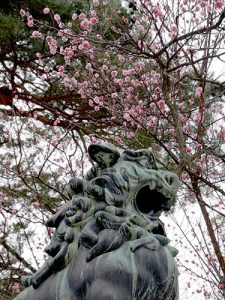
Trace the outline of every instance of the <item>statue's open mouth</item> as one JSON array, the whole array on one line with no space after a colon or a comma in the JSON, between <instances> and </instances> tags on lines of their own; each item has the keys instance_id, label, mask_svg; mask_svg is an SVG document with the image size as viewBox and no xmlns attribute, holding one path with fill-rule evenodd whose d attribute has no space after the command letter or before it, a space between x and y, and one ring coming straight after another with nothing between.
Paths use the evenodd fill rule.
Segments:
<instances>
[{"instance_id":1,"label":"statue's open mouth","mask_svg":"<svg viewBox=\"0 0 225 300\"><path fill-rule=\"evenodd\" d=\"M170 172L166 171L159 171L151 170L145 180L145 183L139 187L134 195L134 205L135 209L144 214L148 214L152 212L156 214L162 210L167 211L174 205L176 192L178 187L178 177L174 174Z\"/></svg>"},{"instance_id":2,"label":"statue's open mouth","mask_svg":"<svg viewBox=\"0 0 225 300\"><path fill-rule=\"evenodd\" d=\"M140 212L144 214L149 214L152 210L155 214L159 211L162 210L169 199L166 198L163 194L159 192L155 189L152 190L149 186L150 185L146 185L142 187L141 187L136 194L134 201L135 205L135 208Z\"/></svg>"}]
</instances>

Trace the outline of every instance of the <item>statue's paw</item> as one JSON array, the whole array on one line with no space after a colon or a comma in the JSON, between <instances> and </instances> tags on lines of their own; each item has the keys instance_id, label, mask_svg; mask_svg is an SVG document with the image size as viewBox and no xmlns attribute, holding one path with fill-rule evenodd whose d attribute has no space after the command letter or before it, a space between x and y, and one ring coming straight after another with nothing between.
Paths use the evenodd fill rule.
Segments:
<instances>
[{"instance_id":1,"label":"statue's paw","mask_svg":"<svg viewBox=\"0 0 225 300\"><path fill-rule=\"evenodd\" d=\"M86 181L82 179L73 177L73 178L70 179L68 187L68 194L70 195L77 194L83 192L83 191L85 184Z\"/></svg>"},{"instance_id":2,"label":"statue's paw","mask_svg":"<svg viewBox=\"0 0 225 300\"><path fill-rule=\"evenodd\" d=\"M74 216L77 212L77 210L73 208L70 208L70 210L69 208L65 214L65 218L68 217Z\"/></svg>"},{"instance_id":3,"label":"statue's paw","mask_svg":"<svg viewBox=\"0 0 225 300\"><path fill-rule=\"evenodd\" d=\"M58 222L58 218L54 215L52 216L46 221L45 220L45 225L48 227L57 227L60 222L60 219ZM63 215L61 219L60 217L61 221L63 219Z\"/></svg>"},{"instance_id":4,"label":"statue's paw","mask_svg":"<svg viewBox=\"0 0 225 300\"><path fill-rule=\"evenodd\" d=\"M72 209L77 210L81 210L85 212L91 207L91 202L88 198L84 197L79 197L73 196L72 201Z\"/></svg>"},{"instance_id":5,"label":"statue's paw","mask_svg":"<svg viewBox=\"0 0 225 300\"><path fill-rule=\"evenodd\" d=\"M110 229L106 229L100 232L98 240L96 244L90 249L89 254L87 257L87 263L96 257L105 253L107 253L119 248L125 241L122 235L117 231Z\"/></svg>"},{"instance_id":6,"label":"statue's paw","mask_svg":"<svg viewBox=\"0 0 225 300\"><path fill-rule=\"evenodd\" d=\"M139 237L142 237L144 233L148 233L145 230L138 226L133 224L130 222L125 221L121 226L119 230L120 232L124 237L127 241L131 241L136 240L141 238Z\"/></svg>"},{"instance_id":7,"label":"statue's paw","mask_svg":"<svg viewBox=\"0 0 225 300\"><path fill-rule=\"evenodd\" d=\"M68 252L68 244L66 243L64 244L62 244L60 250L54 258L55 259L46 261L46 263L48 267L49 270L54 270L52 271L56 272L60 270L65 267L66 263L66 256Z\"/></svg>"},{"instance_id":8,"label":"statue's paw","mask_svg":"<svg viewBox=\"0 0 225 300\"><path fill-rule=\"evenodd\" d=\"M40 285L41 284L37 278L34 278L32 282L32 285L34 289L37 289ZM43 279L43 281L44 281L44 280Z\"/></svg>"},{"instance_id":9,"label":"statue's paw","mask_svg":"<svg viewBox=\"0 0 225 300\"><path fill-rule=\"evenodd\" d=\"M100 211L95 214L95 217L98 223L104 227L106 229L111 229L118 230L123 223L124 223L125 219L126 218L116 216L108 212L104 211Z\"/></svg>"},{"instance_id":10,"label":"statue's paw","mask_svg":"<svg viewBox=\"0 0 225 300\"><path fill-rule=\"evenodd\" d=\"M45 264L42 267L42 268L37 271L32 277L32 285L34 289L37 289L42 283L46 279L53 273L52 268L53 262L54 264L54 259L50 257L49 257Z\"/></svg>"},{"instance_id":11,"label":"statue's paw","mask_svg":"<svg viewBox=\"0 0 225 300\"><path fill-rule=\"evenodd\" d=\"M80 237L80 242L84 247L89 248L93 247L97 242L98 240L98 235L101 230L101 229L98 224L97 224L95 219L92 219L85 225L81 232Z\"/></svg>"},{"instance_id":12,"label":"statue's paw","mask_svg":"<svg viewBox=\"0 0 225 300\"><path fill-rule=\"evenodd\" d=\"M104 188L101 187L97 185L89 185L87 188L87 193L90 195L94 196L94 198L98 199L102 199L102 198L104 195Z\"/></svg>"},{"instance_id":13,"label":"statue's paw","mask_svg":"<svg viewBox=\"0 0 225 300\"><path fill-rule=\"evenodd\" d=\"M68 212L65 217L65 223L70 227L71 227L76 224L83 221L87 220L94 215L94 211L91 209L89 209L85 212L82 210L75 211L75 214L74 211L68 211Z\"/></svg>"},{"instance_id":14,"label":"statue's paw","mask_svg":"<svg viewBox=\"0 0 225 300\"><path fill-rule=\"evenodd\" d=\"M155 226L150 220L143 216L141 215L133 214L129 217L128 221L132 223L132 224L137 225L143 228L149 227L147 228L151 229L149 228L153 229Z\"/></svg>"},{"instance_id":15,"label":"statue's paw","mask_svg":"<svg viewBox=\"0 0 225 300\"><path fill-rule=\"evenodd\" d=\"M72 216L70 212L70 210L67 215L66 213L65 219L65 223L69 226L72 226L80 222L85 219L85 214L82 210L78 210L80 211L76 211Z\"/></svg>"},{"instance_id":16,"label":"statue's paw","mask_svg":"<svg viewBox=\"0 0 225 300\"><path fill-rule=\"evenodd\" d=\"M60 243L51 243L51 244L47 246L44 250L47 254L53 257L59 252L60 248Z\"/></svg>"},{"instance_id":17,"label":"statue's paw","mask_svg":"<svg viewBox=\"0 0 225 300\"><path fill-rule=\"evenodd\" d=\"M63 205L61 209L48 219L45 223L46 226L49 227L54 227L54 228L58 227L59 224L63 219L67 211L71 208L72 204L70 200L69 202Z\"/></svg>"},{"instance_id":18,"label":"statue's paw","mask_svg":"<svg viewBox=\"0 0 225 300\"><path fill-rule=\"evenodd\" d=\"M162 246L167 246L165 245L169 244L170 240L165 236L158 234L154 234L154 237L159 241Z\"/></svg>"},{"instance_id":19,"label":"statue's paw","mask_svg":"<svg viewBox=\"0 0 225 300\"><path fill-rule=\"evenodd\" d=\"M32 280L33 276L32 275L30 276L22 276L21 280L24 286L27 287L31 286L32 284Z\"/></svg>"},{"instance_id":20,"label":"statue's paw","mask_svg":"<svg viewBox=\"0 0 225 300\"><path fill-rule=\"evenodd\" d=\"M131 241L130 244L130 248L132 252L133 252L138 249L138 248L143 247L147 249L152 251L156 251L160 249L161 246L158 240L152 236L148 236L135 240Z\"/></svg>"},{"instance_id":21,"label":"statue's paw","mask_svg":"<svg viewBox=\"0 0 225 300\"><path fill-rule=\"evenodd\" d=\"M168 245L165 247L169 250L173 257L175 257L177 255L179 251L175 248L169 245Z\"/></svg>"},{"instance_id":22,"label":"statue's paw","mask_svg":"<svg viewBox=\"0 0 225 300\"><path fill-rule=\"evenodd\" d=\"M67 228L64 238L65 241L69 244L73 242L75 237L75 233L73 228Z\"/></svg>"},{"instance_id":23,"label":"statue's paw","mask_svg":"<svg viewBox=\"0 0 225 300\"><path fill-rule=\"evenodd\" d=\"M22 281L25 286L26 287L33 286L34 289L37 289L41 283L43 281L39 282L39 279L37 275L35 274L37 273L34 274L30 276L25 276L23 279L22 277Z\"/></svg>"},{"instance_id":24,"label":"statue's paw","mask_svg":"<svg viewBox=\"0 0 225 300\"><path fill-rule=\"evenodd\" d=\"M105 211L106 211L111 214L119 217L126 217L127 215L127 213L125 209L118 208L114 206L109 205L111 206L106 206Z\"/></svg>"}]
</instances>

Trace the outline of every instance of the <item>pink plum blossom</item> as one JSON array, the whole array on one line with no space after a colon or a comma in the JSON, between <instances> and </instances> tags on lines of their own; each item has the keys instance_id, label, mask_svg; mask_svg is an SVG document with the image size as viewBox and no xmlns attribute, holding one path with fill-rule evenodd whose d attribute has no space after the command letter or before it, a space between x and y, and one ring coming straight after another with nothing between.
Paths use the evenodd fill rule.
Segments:
<instances>
[{"instance_id":1,"label":"pink plum blossom","mask_svg":"<svg viewBox=\"0 0 225 300\"><path fill-rule=\"evenodd\" d=\"M162 111L165 107L165 101L162 99L158 101L158 106Z\"/></svg>"},{"instance_id":2,"label":"pink plum blossom","mask_svg":"<svg viewBox=\"0 0 225 300\"><path fill-rule=\"evenodd\" d=\"M118 94L117 93L112 93L111 95L113 99L114 97L114 99L118 97Z\"/></svg>"},{"instance_id":3,"label":"pink plum blossom","mask_svg":"<svg viewBox=\"0 0 225 300\"><path fill-rule=\"evenodd\" d=\"M90 107L93 107L94 106L94 102L91 100L90 99L88 103Z\"/></svg>"},{"instance_id":4,"label":"pink plum blossom","mask_svg":"<svg viewBox=\"0 0 225 300\"><path fill-rule=\"evenodd\" d=\"M155 7L153 10L153 12L156 17L160 17L163 16L163 12L161 11L160 7Z\"/></svg>"},{"instance_id":5,"label":"pink plum blossom","mask_svg":"<svg viewBox=\"0 0 225 300\"><path fill-rule=\"evenodd\" d=\"M93 99L96 104L99 104L99 97L95 96L97 97L93 97L95 98Z\"/></svg>"},{"instance_id":6,"label":"pink plum blossom","mask_svg":"<svg viewBox=\"0 0 225 300\"><path fill-rule=\"evenodd\" d=\"M53 139L53 140L50 141L50 143L53 147L56 146L57 142L57 141Z\"/></svg>"},{"instance_id":7,"label":"pink plum blossom","mask_svg":"<svg viewBox=\"0 0 225 300\"><path fill-rule=\"evenodd\" d=\"M113 77L117 76L118 72L115 70L114 69L111 73L112 78Z\"/></svg>"},{"instance_id":8,"label":"pink plum blossom","mask_svg":"<svg viewBox=\"0 0 225 300\"><path fill-rule=\"evenodd\" d=\"M90 26L90 21L86 18L82 20L80 24L82 28L85 28L83 29L89 30Z\"/></svg>"},{"instance_id":9,"label":"pink plum blossom","mask_svg":"<svg viewBox=\"0 0 225 300\"><path fill-rule=\"evenodd\" d=\"M36 56L37 58L41 58L42 56L42 54L38 52L37 51Z\"/></svg>"},{"instance_id":10,"label":"pink plum blossom","mask_svg":"<svg viewBox=\"0 0 225 300\"><path fill-rule=\"evenodd\" d=\"M195 92L195 96L198 98L201 96L203 88L202 90L202 87L197 87Z\"/></svg>"},{"instance_id":11,"label":"pink plum blossom","mask_svg":"<svg viewBox=\"0 0 225 300\"><path fill-rule=\"evenodd\" d=\"M201 7L206 7L207 6L207 2L205 1L201 1L200 4Z\"/></svg>"},{"instance_id":12,"label":"pink plum blossom","mask_svg":"<svg viewBox=\"0 0 225 300\"><path fill-rule=\"evenodd\" d=\"M91 15L92 17L96 17L97 15L97 13L94 9L92 12L91 10Z\"/></svg>"},{"instance_id":13,"label":"pink plum blossom","mask_svg":"<svg viewBox=\"0 0 225 300\"><path fill-rule=\"evenodd\" d=\"M33 17L31 16L28 17L28 22L27 23L28 27L33 27L34 26Z\"/></svg>"},{"instance_id":14,"label":"pink plum blossom","mask_svg":"<svg viewBox=\"0 0 225 300\"><path fill-rule=\"evenodd\" d=\"M218 287L220 289L225 289L225 284L219 284Z\"/></svg>"},{"instance_id":15,"label":"pink plum blossom","mask_svg":"<svg viewBox=\"0 0 225 300\"><path fill-rule=\"evenodd\" d=\"M103 71L107 71L109 69L107 65L102 65L102 69Z\"/></svg>"},{"instance_id":16,"label":"pink plum blossom","mask_svg":"<svg viewBox=\"0 0 225 300\"><path fill-rule=\"evenodd\" d=\"M114 141L118 143L118 144L122 144L122 140L119 136L115 136L114 139Z\"/></svg>"},{"instance_id":17,"label":"pink plum blossom","mask_svg":"<svg viewBox=\"0 0 225 300\"><path fill-rule=\"evenodd\" d=\"M61 18L59 14L55 14L54 16L54 20L59 23L61 20Z\"/></svg>"},{"instance_id":18,"label":"pink plum blossom","mask_svg":"<svg viewBox=\"0 0 225 300\"><path fill-rule=\"evenodd\" d=\"M157 118L155 117L151 117L150 120L147 121L147 126L151 127L156 125L157 123Z\"/></svg>"},{"instance_id":19,"label":"pink plum blossom","mask_svg":"<svg viewBox=\"0 0 225 300\"><path fill-rule=\"evenodd\" d=\"M96 17L92 17L90 20L90 24L93 25L97 24L98 23L98 19Z\"/></svg>"},{"instance_id":20,"label":"pink plum blossom","mask_svg":"<svg viewBox=\"0 0 225 300\"><path fill-rule=\"evenodd\" d=\"M44 72L49 72L49 67L47 66L44 67Z\"/></svg>"},{"instance_id":21,"label":"pink plum blossom","mask_svg":"<svg viewBox=\"0 0 225 300\"><path fill-rule=\"evenodd\" d=\"M78 17L79 16L75 13L73 13L72 16L72 20L76 20Z\"/></svg>"},{"instance_id":22,"label":"pink plum blossom","mask_svg":"<svg viewBox=\"0 0 225 300\"><path fill-rule=\"evenodd\" d=\"M81 45L81 48L84 50L88 50L90 47L90 45L88 41L83 41Z\"/></svg>"},{"instance_id":23,"label":"pink plum blossom","mask_svg":"<svg viewBox=\"0 0 225 300\"><path fill-rule=\"evenodd\" d=\"M179 33L178 32L178 27L176 25L172 25L171 27L171 31L175 34Z\"/></svg>"},{"instance_id":24,"label":"pink plum blossom","mask_svg":"<svg viewBox=\"0 0 225 300\"><path fill-rule=\"evenodd\" d=\"M97 140L94 136L93 134L89 134L89 138L92 143L96 143L97 141Z\"/></svg>"},{"instance_id":25,"label":"pink plum blossom","mask_svg":"<svg viewBox=\"0 0 225 300\"><path fill-rule=\"evenodd\" d=\"M56 55L57 49L57 44L56 40L51 37L52 36L47 36L47 37L46 39L50 49L50 53L54 55L55 53Z\"/></svg>"},{"instance_id":26,"label":"pink plum blossom","mask_svg":"<svg viewBox=\"0 0 225 300\"><path fill-rule=\"evenodd\" d=\"M43 35L38 31L33 31L32 33L32 37L35 38L39 38Z\"/></svg>"},{"instance_id":27,"label":"pink plum blossom","mask_svg":"<svg viewBox=\"0 0 225 300\"><path fill-rule=\"evenodd\" d=\"M50 11L51 10L47 7L43 9L43 13L46 14L48 14Z\"/></svg>"},{"instance_id":28,"label":"pink plum blossom","mask_svg":"<svg viewBox=\"0 0 225 300\"><path fill-rule=\"evenodd\" d=\"M40 203L36 201L36 202L33 203L33 205L35 208L39 208L40 207Z\"/></svg>"},{"instance_id":29,"label":"pink plum blossom","mask_svg":"<svg viewBox=\"0 0 225 300\"><path fill-rule=\"evenodd\" d=\"M27 15L26 14L25 10L21 9L20 11L20 15L23 17Z\"/></svg>"},{"instance_id":30,"label":"pink plum blossom","mask_svg":"<svg viewBox=\"0 0 225 300\"><path fill-rule=\"evenodd\" d=\"M157 93L160 93L161 91L162 90L158 87L157 87L153 90Z\"/></svg>"},{"instance_id":31,"label":"pink plum blossom","mask_svg":"<svg viewBox=\"0 0 225 300\"><path fill-rule=\"evenodd\" d=\"M59 116L54 122L53 125L56 126L61 122L61 120Z\"/></svg>"},{"instance_id":32,"label":"pink plum blossom","mask_svg":"<svg viewBox=\"0 0 225 300\"><path fill-rule=\"evenodd\" d=\"M88 70L91 70L92 68L92 67L91 63L87 63L85 68Z\"/></svg>"},{"instance_id":33,"label":"pink plum blossom","mask_svg":"<svg viewBox=\"0 0 225 300\"><path fill-rule=\"evenodd\" d=\"M202 121L202 114L200 112L196 112L195 116L194 121L196 124L200 124Z\"/></svg>"},{"instance_id":34,"label":"pink plum blossom","mask_svg":"<svg viewBox=\"0 0 225 300\"><path fill-rule=\"evenodd\" d=\"M71 79L69 77L65 77L63 80L64 86L67 87L71 84Z\"/></svg>"},{"instance_id":35,"label":"pink plum blossom","mask_svg":"<svg viewBox=\"0 0 225 300\"><path fill-rule=\"evenodd\" d=\"M93 0L93 4L96 8L99 4L99 0Z\"/></svg>"},{"instance_id":36,"label":"pink plum blossom","mask_svg":"<svg viewBox=\"0 0 225 300\"><path fill-rule=\"evenodd\" d=\"M57 51L57 47L53 46L51 46L50 49L50 53L53 55L55 55Z\"/></svg>"},{"instance_id":37,"label":"pink plum blossom","mask_svg":"<svg viewBox=\"0 0 225 300\"><path fill-rule=\"evenodd\" d=\"M155 77L158 81L159 80L161 76L158 72L157 74L156 72Z\"/></svg>"},{"instance_id":38,"label":"pink plum blossom","mask_svg":"<svg viewBox=\"0 0 225 300\"><path fill-rule=\"evenodd\" d=\"M65 55L69 57L69 58L73 57L74 53L73 49L72 49L69 47L68 46L65 50Z\"/></svg>"},{"instance_id":39,"label":"pink plum blossom","mask_svg":"<svg viewBox=\"0 0 225 300\"><path fill-rule=\"evenodd\" d=\"M81 20L84 20L86 17L87 16L83 13L82 13L77 17Z\"/></svg>"},{"instance_id":40,"label":"pink plum blossom","mask_svg":"<svg viewBox=\"0 0 225 300\"><path fill-rule=\"evenodd\" d=\"M18 283L14 283L11 288L14 294L15 293L19 293L20 291L20 287Z\"/></svg>"},{"instance_id":41,"label":"pink plum blossom","mask_svg":"<svg viewBox=\"0 0 225 300\"><path fill-rule=\"evenodd\" d=\"M189 153L193 152L192 151L192 148L188 146L186 148L186 152Z\"/></svg>"},{"instance_id":42,"label":"pink plum blossom","mask_svg":"<svg viewBox=\"0 0 225 300\"><path fill-rule=\"evenodd\" d=\"M156 107L156 104L153 102L150 103L150 108L153 109L157 108Z\"/></svg>"},{"instance_id":43,"label":"pink plum blossom","mask_svg":"<svg viewBox=\"0 0 225 300\"><path fill-rule=\"evenodd\" d=\"M224 2L220 0L217 0L215 4L216 9L217 8L220 8L224 6Z\"/></svg>"},{"instance_id":44,"label":"pink plum blossom","mask_svg":"<svg viewBox=\"0 0 225 300\"><path fill-rule=\"evenodd\" d=\"M124 119L129 122L131 121L131 118L129 113L125 112L123 116Z\"/></svg>"},{"instance_id":45,"label":"pink plum blossom","mask_svg":"<svg viewBox=\"0 0 225 300\"><path fill-rule=\"evenodd\" d=\"M125 76L129 74L128 70L122 70L122 74Z\"/></svg>"},{"instance_id":46,"label":"pink plum blossom","mask_svg":"<svg viewBox=\"0 0 225 300\"><path fill-rule=\"evenodd\" d=\"M125 57L122 55L120 54L117 56L119 61L123 63L125 61Z\"/></svg>"}]
</instances>

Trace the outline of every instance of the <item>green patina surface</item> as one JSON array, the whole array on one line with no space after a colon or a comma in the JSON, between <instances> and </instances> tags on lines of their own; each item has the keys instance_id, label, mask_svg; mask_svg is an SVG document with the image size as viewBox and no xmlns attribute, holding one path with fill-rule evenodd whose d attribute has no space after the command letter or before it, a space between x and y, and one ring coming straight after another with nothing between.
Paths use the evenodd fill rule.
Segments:
<instances>
[{"instance_id":1,"label":"green patina surface","mask_svg":"<svg viewBox=\"0 0 225 300\"><path fill-rule=\"evenodd\" d=\"M169 240L166 236L163 224L158 217L163 210L168 210L174 205L178 184L178 178L174 173L159 170L150 150L126 151L120 152L113 146L109 144L102 145L90 145L89 150L90 156L95 163L94 167L86 174L85 179L72 178L69 184L69 193L72 199L47 221L45 225L56 228L50 244L45 251L50 255L46 262L38 272L24 279L25 284L30 287L15 299L47 299L76 300L109 299L124 300L129 299L148 300L172 300L178 298L177 285L177 271L175 262L173 257L177 254L177 250L169 245ZM103 286L108 286L108 292L101 290ZM47 289L50 293L49 298L44 294Z\"/></svg>"}]
</instances>

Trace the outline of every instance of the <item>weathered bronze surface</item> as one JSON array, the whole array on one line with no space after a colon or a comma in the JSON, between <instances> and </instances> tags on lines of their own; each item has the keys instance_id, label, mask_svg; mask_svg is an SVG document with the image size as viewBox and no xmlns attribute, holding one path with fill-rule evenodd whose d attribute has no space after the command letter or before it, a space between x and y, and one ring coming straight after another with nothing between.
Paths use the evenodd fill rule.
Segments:
<instances>
[{"instance_id":1,"label":"weathered bronze surface","mask_svg":"<svg viewBox=\"0 0 225 300\"><path fill-rule=\"evenodd\" d=\"M170 209L175 202L175 198L178 187L178 178L174 173L159 170L151 151L145 149L136 151L128 150L121 153L110 144L97 145L93 144L89 146L89 155L96 164L86 175L85 179L71 178L69 185L69 193L72 197L70 201L62 206L59 211L46 222L47 227L54 227L55 231L50 244L46 249L49 257L43 266L34 274L23 279L24 283L27 287L22 293L17 296L15 300L139 300L173 300L178 299L177 269L174 257L177 253L176 249L169 245L169 240L166 236L163 224L159 218L161 212Z\"/></svg>"}]
</instances>

